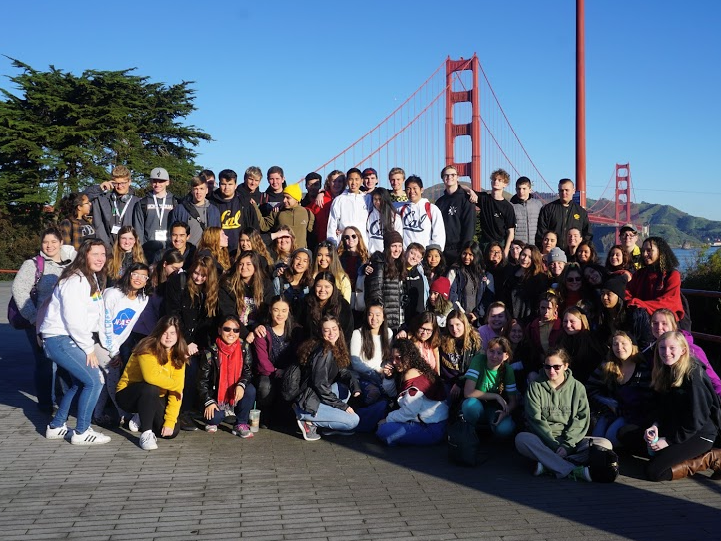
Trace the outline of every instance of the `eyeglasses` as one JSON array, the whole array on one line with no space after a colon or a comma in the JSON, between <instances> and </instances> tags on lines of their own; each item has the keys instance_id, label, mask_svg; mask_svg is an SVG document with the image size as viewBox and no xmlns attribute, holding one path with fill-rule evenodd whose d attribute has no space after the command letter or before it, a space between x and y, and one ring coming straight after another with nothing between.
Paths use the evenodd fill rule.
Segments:
<instances>
[{"instance_id":1,"label":"eyeglasses","mask_svg":"<svg viewBox=\"0 0 721 541\"><path fill-rule=\"evenodd\" d=\"M344 240L357 239L357 235L355 234L351 234L349 235L344 235L343 238Z\"/></svg>"},{"instance_id":2,"label":"eyeglasses","mask_svg":"<svg viewBox=\"0 0 721 541\"><path fill-rule=\"evenodd\" d=\"M554 365L544 364L544 369L548 371L553 370L558 371L556 372L561 371L564 365Z\"/></svg>"},{"instance_id":3,"label":"eyeglasses","mask_svg":"<svg viewBox=\"0 0 721 541\"><path fill-rule=\"evenodd\" d=\"M433 331L432 327L431 329L428 328L420 327L418 330L419 333L428 334L432 333Z\"/></svg>"},{"instance_id":4,"label":"eyeglasses","mask_svg":"<svg viewBox=\"0 0 721 541\"><path fill-rule=\"evenodd\" d=\"M580 282L582 281L581 277L567 277L566 280L568 282Z\"/></svg>"},{"instance_id":5,"label":"eyeglasses","mask_svg":"<svg viewBox=\"0 0 721 541\"><path fill-rule=\"evenodd\" d=\"M131 183L127 182L116 182L113 184L117 187L122 187L127 186Z\"/></svg>"},{"instance_id":6,"label":"eyeglasses","mask_svg":"<svg viewBox=\"0 0 721 541\"><path fill-rule=\"evenodd\" d=\"M239 334L240 330L240 328L230 327L223 326L222 329L225 332L231 332L235 334Z\"/></svg>"},{"instance_id":7,"label":"eyeglasses","mask_svg":"<svg viewBox=\"0 0 721 541\"><path fill-rule=\"evenodd\" d=\"M147 275L145 275L134 272L131 272L131 276L132 278L141 280L146 282L151 278Z\"/></svg>"}]
</instances>

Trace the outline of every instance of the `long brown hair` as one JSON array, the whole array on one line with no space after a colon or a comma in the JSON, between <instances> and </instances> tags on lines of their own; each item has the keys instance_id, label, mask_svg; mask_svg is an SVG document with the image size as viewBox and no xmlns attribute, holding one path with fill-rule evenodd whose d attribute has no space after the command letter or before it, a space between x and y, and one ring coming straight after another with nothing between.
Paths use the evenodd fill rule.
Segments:
<instances>
[{"instance_id":1,"label":"long brown hair","mask_svg":"<svg viewBox=\"0 0 721 541\"><path fill-rule=\"evenodd\" d=\"M251 249L259 254L263 258L266 260L268 265L273 266L274 262L259 232L251 227L242 228L240 235L247 235L251 244Z\"/></svg>"},{"instance_id":2,"label":"long brown hair","mask_svg":"<svg viewBox=\"0 0 721 541\"><path fill-rule=\"evenodd\" d=\"M360 328L361 342L361 352L366 359L372 359L375 353L375 347L372 333L368 321L368 316L371 308L380 308L383 313L383 321L378 331L380 339L381 351L381 356L384 361L388 359L390 355L390 341L388 335L388 329L383 305L378 299L367 304L362 324Z\"/></svg>"},{"instance_id":3,"label":"long brown hair","mask_svg":"<svg viewBox=\"0 0 721 541\"><path fill-rule=\"evenodd\" d=\"M203 231L201 239L197 248L198 252L200 252L204 249L208 250L216 261L220 264L224 271L228 270L230 267L230 259L227 247L220 247L220 241L222 229L219 227L212 226L207 228Z\"/></svg>"},{"instance_id":4,"label":"long brown hair","mask_svg":"<svg viewBox=\"0 0 721 541\"><path fill-rule=\"evenodd\" d=\"M460 340L452 336L447 332L442 336L440 349L443 353L450 354L457 352L457 346L461 346L461 352L470 351L479 352L482 348L482 340L479 333L473 328L463 310L454 309L446 316L446 326L451 319L458 319L464 324L464 335Z\"/></svg>"},{"instance_id":5,"label":"long brown hair","mask_svg":"<svg viewBox=\"0 0 721 541\"><path fill-rule=\"evenodd\" d=\"M421 341L417 338L417 334L422 325L429 322L433 327L433 331L429 337L422 343L432 348L437 348L440 344L440 334L436 316L433 312L424 311L413 319L409 327L409 335L412 341Z\"/></svg>"},{"instance_id":6,"label":"long brown hair","mask_svg":"<svg viewBox=\"0 0 721 541\"><path fill-rule=\"evenodd\" d=\"M105 267L100 271L96 273L90 270L88 263L88 255L93 246L103 246L107 258L108 252L108 247L102 240L95 238L90 238L83 241L78 250L75 258L63 271L58 281L58 284L76 274L80 274L88 280L91 288L90 294L93 295L100 291L104 290L106 281Z\"/></svg>"},{"instance_id":7,"label":"long brown hair","mask_svg":"<svg viewBox=\"0 0 721 541\"><path fill-rule=\"evenodd\" d=\"M298 350L298 359L301 366L309 363L312 359L314 353L321 347L324 353L330 351L334 360L339 368L345 368L351 365L348 347L347 347L341 325L338 319L330 313L321 318L320 323L315 331L317 336L311 338L303 343ZM339 328L339 336L335 344L333 344L321 338L322 327L324 323L330 321L335 322Z\"/></svg>"},{"instance_id":8,"label":"long brown hair","mask_svg":"<svg viewBox=\"0 0 721 541\"><path fill-rule=\"evenodd\" d=\"M125 255L120 246L120 237L125 234L132 233L135 240L132 250L132 263L147 263L136 231L131 225L121 227L113 244L112 255L108 260L107 265L107 275L113 279L117 279L121 276L120 272Z\"/></svg>"},{"instance_id":9,"label":"long brown hair","mask_svg":"<svg viewBox=\"0 0 721 541\"><path fill-rule=\"evenodd\" d=\"M151 334L141 340L133 351L133 356L146 355L151 355L155 357L160 365L165 365L169 360L176 369L179 369L189 362L189 358L187 344L182 334L180 327L180 319L175 316L164 316L159 320ZM170 327L174 327L177 334L177 342L167 353L165 348L160 341L162 336Z\"/></svg>"},{"instance_id":10,"label":"long brown hair","mask_svg":"<svg viewBox=\"0 0 721 541\"><path fill-rule=\"evenodd\" d=\"M369 259L370 254L369 253L360 231L357 227L353 226L346 226L341 234L340 242L339 242L337 251L339 256L343 255L344 252L346 252L345 244L343 241L343 235L346 229L352 229L358 237L357 253L363 263L366 263Z\"/></svg>"},{"instance_id":11,"label":"long brown hair","mask_svg":"<svg viewBox=\"0 0 721 541\"><path fill-rule=\"evenodd\" d=\"M211 316L215 316L218 306L218 299L219 287L217 271L214 260L211 256L206 255L198 258L194 261L188 271L187 289L193 306L195 306L197 301L199 308L204 305L206 315ZM192 278L192 273L198 269L203 269L207 278L203 284L199 285L195 284Z\"/></svg>"},{"instance_id":12,"label":"long brown hair","mask_svg":"<svg viewBox=\"0 0 721 541\"><path fill-rule=\"evenodd\" d=\"M256 252L250 251L243 251L237 257L230 273L224 277L224 285L236 296L236 310L238 314L243 314L245 307L245 294L246 286L240 275L240 263L242 259L249 258L255 269L249 283L250 290L256 307L259 309L264 300L265 286L266 277L265 276L264 267L261 263L260 256Z\"/></svg>"},{"instance_id":13,"label":"long brown hair","mask_svg":"<svg viewBox=\"0 0 721 541\"><path fill-rule=\"evenodd\" d=\"M612 347L609 350L607 362L603 364L601 368L603 380L607 386L612 387L621 383L623 379L622 366L623 361L617 358ZM626 332L618 330L612 334L611 343L615 337L621 337L627 339L632 345L631 355L627 359L637 364L645 359L639 353L638 347Z\"/></svg>"},{"instance_id":14,"label":"long brown hair","mask_svg":"<svg viewBox=\"0 0 721 541\"><path fill-rule=\"evenodd\" d=\"M541 253L539 249L534 245L529 244L524 247L521 251L528 250L531 252L531 258L532 262L530 267L528 269L524 269L523 276L523 281L524 281L532 277L545 272L543 266L543 258Z\"/></svg>"}]
</instances>

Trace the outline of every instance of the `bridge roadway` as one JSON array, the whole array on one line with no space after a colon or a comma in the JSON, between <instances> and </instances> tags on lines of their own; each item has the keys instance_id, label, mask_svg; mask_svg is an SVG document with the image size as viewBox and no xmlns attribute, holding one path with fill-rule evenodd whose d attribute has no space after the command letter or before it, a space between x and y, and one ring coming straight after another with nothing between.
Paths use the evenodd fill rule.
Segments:
<instances>
[{"instance_id":1,"label":"bridge roadway","mask_svg":"<svg viewBox=\"0 0 721 541\"><path fill-rule=\"evenodd\" d=\"M721 539L721 484L703 476L671 483L653 484L642 479L642 465L632 460L622 462L622 476L612 486L530 476L531 466L508 444L486 444L482 463L473 469L448 464L445 446L385 449L370 436L325 438L317 442L304 442L298 434L261 430L253 440L242 440L222 430L212 436L202 431L183 433L173 442L160 442L158 451L144 452L137 447L135 436L117 429L110 444L91 448L76 447L62 441L46 441L42 435L47 419L35 410L28 345L23 334L0 320L0 533L3 540L66 539L90 540L151 539L252 539L256 540L455 539L531 540L588 539L669 539L700 540ZM2 318L9 296L8 283L0 283Z\"/></svg>"}]
</instances>

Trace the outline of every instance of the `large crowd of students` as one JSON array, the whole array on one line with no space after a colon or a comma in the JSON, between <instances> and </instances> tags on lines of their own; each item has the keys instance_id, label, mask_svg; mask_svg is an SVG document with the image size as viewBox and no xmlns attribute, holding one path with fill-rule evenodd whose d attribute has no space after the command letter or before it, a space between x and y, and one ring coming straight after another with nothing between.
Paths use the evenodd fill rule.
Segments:
<instances>
[{"instance_id":1,"label":"large crowd of students","mask_svg":"<svg viewBox=\"0 0 721 541\"><path fill-rule=\"evenodd\" d=\"M440 173L446 190L435 204L423 197L423 180L396 167L388 173L391 190L378 186L378 173L373 168L307 175L304 196L298 184L287 185L280 166L267 170L268 190L260 191L261 169L249 167L240 186L233 170L210 171L192 179L190 193L179 199L169 191L170 177L164 168L152 169L148 194L141 198L132 192L129 169L118 165L110 180L64 199L62 221L42 232L39 254L23 263L13 283L13 298L30 325L26 333L35 359L35 384L39 408L52 416L45 437L82 445L105 444L111 438L90 425L123 426L139 434L139 447L150 451L183 429L215 432L228 421L235 436L252 438L250 410L260 409L262 427L296 423L305 440L372 431L385 445L424 445L444 441L447 426L462 419L490 437L513 440L519 453L535 462L534 473L592 480L587 463L592 446L649 457L647 472L652 480L678 479L710 468L721 475L721 450L714 447L721 427L721 381L689 332L690 320L675 256L662 237L640 238L635 226L627 224L604 262L598 260L586 211L574 201L575 184L567 178L559 182L558 199L545 204L532 193L530 179L520 176L510 202L504 198L510 175L499 169L491 174L491 192L477 192L460 185L456 168L447 165ZM75 398L78 417L73 431L66 425Z\"/></svg>"}]
</instances>

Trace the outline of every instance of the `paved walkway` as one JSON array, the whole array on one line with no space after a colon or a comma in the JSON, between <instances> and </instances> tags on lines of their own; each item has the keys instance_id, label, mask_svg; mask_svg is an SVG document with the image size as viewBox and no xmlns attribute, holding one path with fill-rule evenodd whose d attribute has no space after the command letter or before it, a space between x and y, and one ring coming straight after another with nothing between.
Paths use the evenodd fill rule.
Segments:
<instances>
[{"instance_id":1,"label":"paved walkway","mask_svg":"<svg viewBox=\"0 0 721 541\"><path fill-rule=\"evenodd\" d=\"M448 464L445 447L385 449L369 436L327 438L317 442L304 442L298 434L262 430L253 440L243 440L221 431L211 436L203 432L183 433L174 441L160 441L158 451L144 452L137 447L135 436L119 429L109 444L93 448L76 447L62 441L46 441L42 435L47 419L35 410L29 352L24 335L0 322L0 539L264 539L268 540L441 539L547 540L570 539L667 539L700 540L721 539L721 484L702 476L673 483L652 484L642 479L640 463L622 463L623 474L613 486L531 477L530 466L508 445L487 445L483 463L475 468L460 468ZM2 318L9 295L7 284L0 283Z\"/></svg>"}]
</instances>

